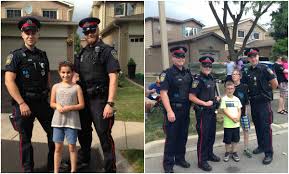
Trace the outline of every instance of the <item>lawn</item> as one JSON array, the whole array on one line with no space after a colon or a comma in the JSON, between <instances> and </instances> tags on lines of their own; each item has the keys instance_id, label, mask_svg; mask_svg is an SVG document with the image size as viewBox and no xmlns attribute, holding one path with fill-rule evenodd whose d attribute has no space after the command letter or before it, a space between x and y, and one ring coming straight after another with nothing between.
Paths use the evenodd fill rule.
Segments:
<instances>
[{"instance_id":1,"label":"lawn","mask_svg":"<svg viewBox=\"0 0 289 174\"><path fill-rule=\"evenodd\" d=\"M132 149L130 150L121 150L121 154L127 159L129 163L133 168L133 172L136 173L143 173L144 171L144 151L142 150L136 150Z\"/></svg>"},{"instance_id":2,"label":"lawn","mask_svg":"<svg viewBox=\"0 0 289 174\"><path fill-rule=\"evenodd\" d=\"M145 142L147 143L151 141L157 140L165 138L165 134L164 134L162 126L163 124L163 115L160 111L156 110L153 112L148 114L148 118L145 123L145 132L146 130L145 137ZM195 113L193 109L191 109L190 117L189 134L189 135L193 135L197 134L196 128L196 124ZM217 131L222 130L223 130L223 119L221 114L218 114L217 119Z\"/></svg>"},{"instance_id":3,"label":"lawn","mask_svg":"<svg viewBox=\"0 0 289 174\"><path fill-rule=\"evenodd\" d=\"M136 86L125 79L123 79L122 86L123 87L118 87L116 101L116 110L117 108L116 116L116 120L129 121L134 121L143 122L144 110L144 91L141 87Z\"/></svg>"}]
</instances>

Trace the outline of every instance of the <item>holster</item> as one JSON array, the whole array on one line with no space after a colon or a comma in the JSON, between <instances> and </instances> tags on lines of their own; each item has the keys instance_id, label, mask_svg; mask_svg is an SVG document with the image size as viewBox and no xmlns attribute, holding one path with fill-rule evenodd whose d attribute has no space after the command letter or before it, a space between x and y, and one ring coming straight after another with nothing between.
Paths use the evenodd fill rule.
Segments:
<instances>
[{"instance_id":1,"label":"holster","mask_svg":"<svg viewBox=\"0 0 289 174\"><path fill-rule=\"evenodd\" d=\"M32 92L28 92L30 91L24 93L25 98L29 100L43 100L47 99L48 95L49 90L48 92L48 90L44 90L44 91L40 93Z\"/></svg>"},{"instance_id":2,"label":"holster","mask_svg":"<svg viewBox=\"0 0 289 174\"><path fill-rule=\"evenodd\" d=\"M105 95L107 92L107 87L106 87L102 85L97 85L93 86L89 88L86 89L87 94L90 96L96 96Z\"/></svg>"},{"instance_id":3,"label":"holster","mask_svg":"<svg viewBox=\"0 0 289 174\"><path fill-rule=\"evenodd\" d=\"M11 123L14 130L17 131L18 131L18 127L17 127L15 119L15 115L13 113L9 115L9 119Z\"/></svg>"}]
</instances>

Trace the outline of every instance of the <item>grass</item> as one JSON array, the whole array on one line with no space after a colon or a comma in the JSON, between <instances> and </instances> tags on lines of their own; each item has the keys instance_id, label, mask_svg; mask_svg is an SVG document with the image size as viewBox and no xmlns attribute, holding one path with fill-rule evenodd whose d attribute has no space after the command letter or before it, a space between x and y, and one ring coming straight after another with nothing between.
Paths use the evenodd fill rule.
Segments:
<instances>
[{"instance_id":1,"label":"grass","mask_svg":"<svg viewBox=\"0 0 289 174\"><path fill-rule=\"evenodd\" d=\"M127 121L132 121L143 122L144 104L144 91L141 87L136 86L125 79L123 79L122 86L123 87L118 87L116 101L116 107L117 111L116 116L116 120Z\"/></svg>"},{"instance_id":2,"label":"grass","mask_svg":"<svg viewBox=\"0 0 289 174\"><path fill-rule=\"evenodd\" d=\"M149 113L148 115L148 119L146 120L145 129L146 130L145 137L145 142L147 143L151 141L157 140L165 138L165 134L164 134L162 126L163 126L163 117L164 117L162 112L158 110L156 110L152 113ZM197 134L196 128L196 124L195 113L193 109L191 109L190 117L189 134L189 135L193 135ZM217 131L222 130L223 130L223 118L221 114L218 114L217 117Z\"/></svg>"},{"instance_id":3,"label":"grass","mask_svg":"<svg viewBox=\"0 0 289 174\"><path fill-rule=\"evenodd\" d=\"M133 172L136 173L143 173L144 171L144 151L142 150L137 150L131 149L129 150L121 150L121 154L127 159L129 163L133 168Z\"/></svg>"}]
</instances>

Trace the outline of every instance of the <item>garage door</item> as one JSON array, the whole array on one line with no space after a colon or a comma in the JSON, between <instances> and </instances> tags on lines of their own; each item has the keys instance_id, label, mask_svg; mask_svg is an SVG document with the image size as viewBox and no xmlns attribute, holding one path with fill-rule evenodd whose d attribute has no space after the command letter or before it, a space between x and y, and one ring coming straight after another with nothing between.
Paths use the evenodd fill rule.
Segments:
<instances>
[{"instance_id":1,"label":"garage door","mask_svg":"<svg viewBox=\"0 0 289 174\"><path fill-rule=\"evenodd\" d=\"M129 37L128 52L128 58L133 58L135 61L137 65L136 68L136 72L139 73L144 73L144 37L142 36L131 36Z\"/></svg>"}]
</instances>

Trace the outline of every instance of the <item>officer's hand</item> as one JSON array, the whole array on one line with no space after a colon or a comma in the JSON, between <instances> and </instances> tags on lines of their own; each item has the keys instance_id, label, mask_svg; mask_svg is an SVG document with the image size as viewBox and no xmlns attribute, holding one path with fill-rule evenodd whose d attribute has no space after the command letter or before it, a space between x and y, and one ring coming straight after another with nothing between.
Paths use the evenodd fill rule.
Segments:
<instances>
[{"instance_id":1,"label":"officer's hand","mask_svg":"<svg viewBox=\"0 0 289 174\"><path fill-rule=\"evenodd\" d=\"M23 102L20 106L19 104L20 111L22 116L26 117L30 115L31 113L31 111L28 105L24 102L24 104Z\"/></svg>"},{"instance_id":2,"label":"officer's hand","mask_svg":"<svg viewBox=\"0 0 289 174\"><path fill-rule=\"evenodd\" d=\"M174 112L170 112L168 113L167 114L168 119L170 122L174 122L176 119L175 120L175 116Z\"/></svg>"},{"instance_id":3,"label":"officer's hand","mask_svg":"<svg viewBox=\"0 0 289 174\"><path fill-rule=\"evenodd\" d=\"M151 92L154 93L156 92L156 89L152 89Z\"/></svg>"},{"instance_id":4,"label":"officer's hand","mask_svg":"<svg viewBox=\"0 0 289 174\"><path fill-rule=\"evenodd\" d=\"M216 100L219 102L221 98L220 96L216 96Z\"/></svg>"},{"instance_id":5,"label":"officer's hand","mask_svg":"<svg viewBox=\"0 0 289 174\"><path fill-rule=\"evenodd\" d=\"M59 104L58 105L57 103L56 108L60 113L63 113L63 107Z\"/></svg>"},{"instance_id":6,"label":"officer's hand","mask_svg":"<svg viewBox=\"0 0 289 174\"><path fill-rule=\"evenodd\" d=\"M113 116L113 109L110 105L106 104L106 105L103 112L103 119L105 119L109 118Z\"/></svg>"},{"instance_id":7,"label":"officer's hand","mask_svg":"<svg viewBox=\"0 0 289 174\"><path fill-rule=\"evenodd\" d=\"M78 81L79 81L79 74L77 73L73 73L72 82L75 83Z\"/></svg>"},{"instance_id":8,"label":"officer's hand","mask_svg":"<svg viewBox=\"0 0 289 174\"><path fill-rule=\"evenodd\" d=\"M206 105L205 106L209 107L213 105L213 101L210 100L210 101L205 102Z\"/></svg>"}]
</instances>

